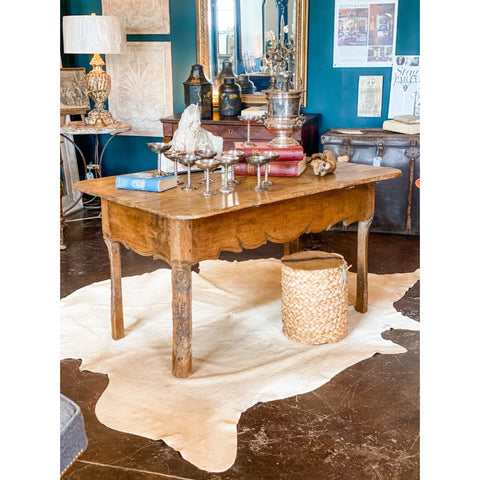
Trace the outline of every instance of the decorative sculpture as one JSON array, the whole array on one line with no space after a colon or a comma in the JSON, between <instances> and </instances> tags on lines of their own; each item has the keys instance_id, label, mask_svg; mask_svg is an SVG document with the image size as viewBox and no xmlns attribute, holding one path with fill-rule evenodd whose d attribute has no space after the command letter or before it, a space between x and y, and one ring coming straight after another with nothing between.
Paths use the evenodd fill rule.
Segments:
<instances>
[{"instance_id":1,"label":"decorative sculpture","mask_svg":"<svg viewBox=\"0 0 480 480\"><path fill-rule=\"evenodd\" d=\"M333 154L330 150L326 150L322 153L314 153L311 157L307 157L307 163L311 163L315 175L320 176L324 176L329 173L333 173L335 171L337 162Z\"/></svg>"},{"instance_id":2,"label":"decorative sculpture","mask_svg":"<svg viewBox=\"0 0 480 480\"><path fill-rule=\"evenodd\" d=\"M213 150L220 154L223 149L223 138L214 135L201 127L201 111L199 105L191 104L184 111L178 124L178 129L176 130L170 143L172 150L192 153L196 150Z\"/></svg>"}]
</instances>

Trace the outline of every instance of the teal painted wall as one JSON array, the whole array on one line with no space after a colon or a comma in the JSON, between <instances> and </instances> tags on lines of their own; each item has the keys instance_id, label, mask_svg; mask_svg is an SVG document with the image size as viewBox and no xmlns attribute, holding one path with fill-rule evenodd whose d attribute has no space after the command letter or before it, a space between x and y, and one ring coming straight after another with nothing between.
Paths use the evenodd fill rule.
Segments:
<instances>
[{"instance_id":1,"label":"teal painted wall","mask_svg":"<svg viewBox=\"0 0 480 480\"><path fill-rule=\"evenodd\" d=\"M310 0L307 105L305 113L321 113L320 135L332 128L367 128L381 127L383 122L387 118L391 77L391 68L333 68L334 9L336 0ZM183 91L183 82L188 76L192 64L196 63L196 33L195 0L170 0L171 35L128 35L127 40L134 41L172 41L173 86L174 106L175 113L183 111L184 106ZM104 176L156 168L157 158L146 146L146 142L162 140L155 137L142 137L118 136L108 144L103 161L103 172ZM420 0L399 0L396 54L411 55L420 53ZM383 75L383 93L382 118L365 118L357 117L358 80L360 75ZM60 15L89 14L93 12L101 14L101 0L61 0ZM89 70L89 56L85 55L62 55L64 67L81 66ZM93 139L78 137L87 154L93 157ZM109 138L101 135L101 145Z\"/></svg>"},{"instance_id":2,"label":"teal painted wall","mask_svg":"<svg viewBox=\"0 0 480 480\"><path fill-rule=\"evenodd\" d=\"M320 128L320 135L332 128L372 128L381 127L388 114L391 74L391 68L370 67L366 68L333 68L333 52L335 0L310 0L309 32L307 113L322 113L322 120ZM399 0L396 54L404 55L420 54L420 0ZM357 117L358 80L361 75L383 75L383 92L382 117L376 118Z\"/></svg>"}]
</instances>

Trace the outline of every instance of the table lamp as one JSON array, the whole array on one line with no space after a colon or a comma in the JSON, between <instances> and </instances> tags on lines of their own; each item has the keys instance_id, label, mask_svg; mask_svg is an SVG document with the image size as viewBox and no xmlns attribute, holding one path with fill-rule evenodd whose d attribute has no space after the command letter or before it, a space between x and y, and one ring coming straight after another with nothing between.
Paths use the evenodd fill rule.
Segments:
<instances>
[{"instance_id":1,"label":"table lamp","mask_svg":"<svg viewBox=\"0 0 480 480\"><path fill-rule=\"evenodd\" d=\"M104 103L107 99L111 89L111 79L108 73L102 69L105 63L100 54L120 54L126 52L126 37L125 18L117 16L103 16L92 13L91 15L63 16L63 31L64 53L83 54L94 54L90 62L92 69L86 76L87 93L94 102L94 108L90 112L85 120L86 123L100 127L104 127L109 124L115 123L113 116L105 107Z\"/></svg>"}]
</instances>

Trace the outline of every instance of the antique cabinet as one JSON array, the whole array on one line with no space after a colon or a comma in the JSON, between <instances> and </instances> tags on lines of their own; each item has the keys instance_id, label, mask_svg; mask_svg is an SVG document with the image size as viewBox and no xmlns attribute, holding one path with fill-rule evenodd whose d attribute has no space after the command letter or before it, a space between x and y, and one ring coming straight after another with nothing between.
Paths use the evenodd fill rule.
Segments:
<instances>
[{"instance_id":1,"label":"antique cabinet","mask_svg":"<svg viewBox=\"0 0 480 480\"><path fill-rule=\"evenodd\" d=\"M212 119L201 119L202 127L216 135L224 138L224 150L230 149L234 147L234 142L244 142L247 138L247 126L235 117L221 117L215 110ZM301 129L294 134L293 138L301 143L306 154L310 155L319 151L319 121L320 115L316 114L305 114L306 120ZM168 117L162 118L163 129L165 142L169 141L178 127L178 123L181 117L181 113ZM259 122L251 125L251 132L250 137L253 142L269 141L275 137Z\"/></svg>"},{"instance_id":2,"label":"antique cabinet","mask_svg":"<svg viewBox=\"0 0 480 480\"><path fill-rule=\"evenodd\" d=\"M394 167L403 171L401 176L391 180L377 184L375 200L375 213L370 231L378 232L419 235L420 231L420 195L419 188L414 184L420 174L420 134L402 134L380 129L332 129L321 136L321 142L324 150L331 150L335 156L348 155L351 162L367 164L374 164L375 157L381 157L380 166Z\"/></svg>"}]
</instances>

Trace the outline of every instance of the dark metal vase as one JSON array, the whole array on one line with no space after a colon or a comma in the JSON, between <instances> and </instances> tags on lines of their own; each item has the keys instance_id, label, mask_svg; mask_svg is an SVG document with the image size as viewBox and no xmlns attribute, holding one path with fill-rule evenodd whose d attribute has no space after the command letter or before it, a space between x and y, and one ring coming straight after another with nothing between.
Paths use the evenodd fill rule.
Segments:
<instances>
[{"instance_id":1,"label":"dark metal vase","mask_svg":"<svg viewBox=\"0 0 480 480\"><path fill-rule=\"evenodd\" d=\"M254 94L256 90L256 88L254 84L248 77L248 75L240 75L237 80L237 82L240 86L241 88L242 94Z\"/></svg>"},{"instance_id":2,"label":"dark metal vase","mask_svg":"<svg viewBox=\"0 0 480 480\"><path fill-rule=\"evenodd\" d=\"M234 73L233 68L233 63L230 61L223 61L221 70L215 78L214 81L214 87L218 90L223 83L224 79L228 77L231 77L237 80L237 75Z\"/></svg>"},{"instance_id":3,"label":"dark metal vase","mask_svg":"<svg viewBox=\"0 0 480 480\"><path fill-rule=\"evenodd\" d=\"M224 79L228 77L233 77L236 81L237 77L233 70L233 63L230 61L223 61L221 70L214 79L213 84L213 98L214 106L219 107L219 92L220 88L223 83Z\"/></svg>"},{"instance_id":4,"label":"dark metal vase","mask_svg":"<svg viewBox=\"0 0 480 480\"><path fill-rule=\"evenodd\" d=\"M201 118L212 118L213 113L212 94L212 83L207 78L204 72L203 66L199 64L196 64L192 66L190 74L188 78L184 83L185 108L192 104L197 104L200 108L201 114Z\"/></svg>"},{"instance_id":5,"label":"dark metal vase","mask_svg":"<svg viewBox=\"0 0 480 480\"><path fill-rule=\"evenodd\" d=\"M241 111L241 90L240 86L236 83L234 77L226 77L219 89L219 114L222 116L235 116L240 115Z\"/></svg>"}]
</instances>

